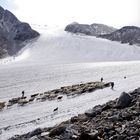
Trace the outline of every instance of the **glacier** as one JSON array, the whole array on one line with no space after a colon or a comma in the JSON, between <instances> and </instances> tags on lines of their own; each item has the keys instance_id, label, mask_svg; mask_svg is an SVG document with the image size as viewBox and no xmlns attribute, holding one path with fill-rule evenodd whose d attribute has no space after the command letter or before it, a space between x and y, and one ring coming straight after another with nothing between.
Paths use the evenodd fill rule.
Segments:
<instances>
[{"instance_id":1,"label":"glacier","mask_svg":"<svg viewBox=\"0 0 140 140\"><path fill-rule=\"evenodd\" d=\"M118 42L112 42L108 40L84 35L77 35L65 32L63 28L43 26L33 26L33 28L40 32L41 36L37 41L32 41L15 56L0 60L0 101L7 101L11 98L21 96L21 91L25 89L25 94L28 98L31 94L44 92L53 89L59 88L63 86L87 82L94 81L99 81L102 76L105 82L115 81L114 91L109 88L96 91L92 93L87 93L77 97L71 98L64 97L61 102L55 101L36 102L22 107L18 107L15 105L7 109L0 111L0 139L3 140L7 139L17 134L23 134L36 128L41 127L49 127L57 124L89 109L98 104L102 104L110 100L117 98L124 91L129 91L139 87L140 71L140 48L135 45L121 44ZM53 109L57 107L59 108L58 112L54 114ZM127 79L123 79L125 75Z\"/></svg>"}]
</instances>

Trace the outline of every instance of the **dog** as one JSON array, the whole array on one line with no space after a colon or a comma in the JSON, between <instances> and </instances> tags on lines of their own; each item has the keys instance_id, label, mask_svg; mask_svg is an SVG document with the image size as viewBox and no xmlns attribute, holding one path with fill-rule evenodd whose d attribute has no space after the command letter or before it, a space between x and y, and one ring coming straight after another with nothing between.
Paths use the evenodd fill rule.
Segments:
<instances>
[{"instance_id":1,"label":"dog","mask_svg":"<svg viewBox=\"0 0 140 140\"><path fill-rule=\"evenodd\" d=\"M58 107L54 109L53 112L57 111L58 109Z\"/></svg>"},{"instance_id":2,"label":"dog","mask_svg":"<svg viewBox=\"0 0 140 140\"><path fill-rule=\"evenodd\" d=\"M62 99L63 97L64 96L61 96L57 97L57 99L58 101Z\"/></svg>"}]
</instances>

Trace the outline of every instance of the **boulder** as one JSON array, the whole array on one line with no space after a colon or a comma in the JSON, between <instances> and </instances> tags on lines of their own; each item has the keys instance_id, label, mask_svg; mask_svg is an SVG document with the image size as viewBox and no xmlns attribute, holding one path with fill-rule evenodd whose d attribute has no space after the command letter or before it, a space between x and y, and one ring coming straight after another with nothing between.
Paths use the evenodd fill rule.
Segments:
<instances>
[{"instance_id":1,"label":"boulder","mask_svg":"<svg viewBox=\"0 0 140 140\"><path fill-rule=\"evenodd\" d=\"M97 117L95 116L101 114L102 110L101 106L99 105L97 106L93 107L95 108L89 110L85 112L85 115L89 117Z\"/></svg>"},{"instance_id":2,"label":"boulder","mask_svg":"<svg viewBox=\"0 0 140 140\"><path fill-rule=\"evenodd\" d=\"M129 106L132 100L132 98L130 94L123 92L120 96L117 102L117 105L115 105L119 108L124 108Z\"/></svg>"},{"instance_id":3,"label":"boulder","mask_svg":"<svg viewBox=\"0 0 140 140\"><path fill-rule=\"evenodd\" d=\"M51 137L55 136L60 135L63 133L64 133L64 132L66 129L66 125L62 125L60 126L59 126L55 128L50 131L49 136Z\"/></svg>"},{"instance_id":4,"label":"boulder","mask_svg":"<svg viewBox=\"0 0 140 140\"><path fill-rule=\"evenodd\" d=\"M79 138L79 140L99 140L98 137L98 132L86 133L88 132L82 132Z\"/></svg>"},{"instance_id":5,"label":"boulder","mask_svg":"<svg viewBox=\"0 0 140 140\"><path fill-rule=\"evenodd\" d=\"M40 128L38 128L33 131L29 133L27 137L30 138L34 136L39 135L42 133L42 129Z\"/></svg>"}]
</instances>

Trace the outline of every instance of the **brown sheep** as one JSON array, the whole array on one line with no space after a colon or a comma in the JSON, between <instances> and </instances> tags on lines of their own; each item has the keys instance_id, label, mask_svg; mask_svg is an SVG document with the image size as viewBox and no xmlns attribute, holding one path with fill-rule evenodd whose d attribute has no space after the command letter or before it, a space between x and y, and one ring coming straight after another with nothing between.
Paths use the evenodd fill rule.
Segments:
<instances>
[{"instance_id":1,"label":"brown sheep","mask_svg":"<svg viewBox=\"0 0 140 140\"><path fill-rule=\"evenodd\" d=\"M4 108L5 106L5 102L0 102L0 110Z\"/></svg>"}]
</instances>

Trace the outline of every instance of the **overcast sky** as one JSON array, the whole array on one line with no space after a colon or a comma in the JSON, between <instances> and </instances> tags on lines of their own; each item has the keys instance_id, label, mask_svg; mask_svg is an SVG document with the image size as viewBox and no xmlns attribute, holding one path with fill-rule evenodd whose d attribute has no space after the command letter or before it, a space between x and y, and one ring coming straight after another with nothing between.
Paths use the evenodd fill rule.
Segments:
<instances>
[{"instance_id":1,"label":"overcast sky","mask_svg":"<svg viewBox=\"0 0 140 140\"><path fill-rule=\"evenodd\" d=\"M72 22L86 23L88 24L97 23L101 23L120 28L120 27L128 25L133 25L140 26L140 0L0 0L0 5L7 9L8 9L14 13L21 21L25 21L30 23L33 24L56 25L66 25Z\"/></svg>"}]
</instances>

